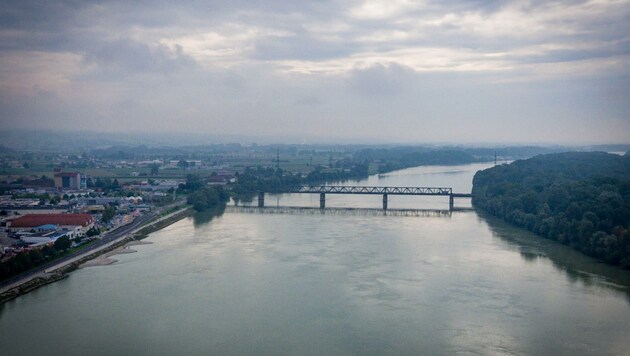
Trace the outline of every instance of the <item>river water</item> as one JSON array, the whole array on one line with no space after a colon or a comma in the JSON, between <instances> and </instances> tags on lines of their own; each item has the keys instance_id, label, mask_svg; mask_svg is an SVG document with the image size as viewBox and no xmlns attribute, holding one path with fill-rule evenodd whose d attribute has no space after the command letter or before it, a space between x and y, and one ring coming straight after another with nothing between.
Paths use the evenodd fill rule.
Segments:
<instances>
[{"instance_id":1,"label":"river water","mask_svg":"<svg viewBox=\"0 0 630 356\"><path fill-rule=\"evenodd\" d=\"M267 196L265 210L231 207L220 217L199 216L183 220L148 236L149 245L133 246L139 252L115 256L117 264L79 269L67 278L0 306L0 354L5 355L192 355L196 354L239 355L466 354L627 354L630 349L630 273L606 266L561 246L539 238L474 211L436 212L449 207L447 197L389 197L390 214L378 210L383 202L380 196L327 196L329 210L276 208L283 205L319 207L319 195ZM371 178L352 184L418 186L450 186L457 192L470 192L473 173L487 164L443 167L418 167ZM470 206L464 199L455 206ZM361 207L373 209L341 209L345 207Z\"/></svg>"}]
</instances>

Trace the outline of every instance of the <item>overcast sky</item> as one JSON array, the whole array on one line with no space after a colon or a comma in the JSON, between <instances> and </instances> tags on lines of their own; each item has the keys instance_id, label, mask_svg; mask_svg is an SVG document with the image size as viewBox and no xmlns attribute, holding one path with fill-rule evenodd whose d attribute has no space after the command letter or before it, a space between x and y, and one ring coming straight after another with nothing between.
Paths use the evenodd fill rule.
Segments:
<instances>
[{"instance_id":1,"label":"overcast sky","mask_svg":"<svg viewBox=\"0 0 630 356\"><path fill-rule=\"evenodd\" d=\"M456 143L630 143L630 0L608 1L416 1L394 0L362 1L235 0L231 1L1 1L0 12L0 128L32 128L99 131L182 132L270 137L310 142L351 139L355 142Z\"/></svg>"}]
</instances>

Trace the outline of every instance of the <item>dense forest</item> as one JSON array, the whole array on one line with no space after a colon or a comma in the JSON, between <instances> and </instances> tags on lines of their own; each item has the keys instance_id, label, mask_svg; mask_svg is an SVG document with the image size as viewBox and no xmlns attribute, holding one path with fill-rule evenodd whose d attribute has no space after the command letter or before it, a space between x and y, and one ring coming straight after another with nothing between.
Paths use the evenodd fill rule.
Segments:
<instances>
[{"instance_id":1,"label":"dense forest","mask_svg":"<svg viewBox=\"0 0 630 356\"><path fill-rule=\"evenodd\" d=\"M541 236L573 247L588 255L625 268L630 268L630 154L622 156L600 152L572 152L537 156L526 160L516 161L511 164L498 166L478 172L473 179L473 204L478 207L511 223L523 227Z\"/></svg>"}]
</instances>

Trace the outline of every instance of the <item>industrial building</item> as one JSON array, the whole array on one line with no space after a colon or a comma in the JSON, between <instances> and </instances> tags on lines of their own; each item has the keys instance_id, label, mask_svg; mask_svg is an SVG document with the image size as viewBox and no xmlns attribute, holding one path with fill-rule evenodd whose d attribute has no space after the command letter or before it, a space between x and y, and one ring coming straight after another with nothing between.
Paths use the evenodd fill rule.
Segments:
<instances>
[{"instance_id":1,"label":"industrial building","mask_svg":"<svg viewBox=\"0 0 630 356\"><path fill-rule=\"evenodd\" d=\"M68 235L72 237L84 235L88 230L94 226L94 217L89 214L30 214L12 220L7 222L8 230L14 233L22 231L28 231L40 229L48 225L54 225L59 229L68 230Z\"/></svg>"},{"instance_id":2,"label":"industrial building","mask_svg":"<svg viewBox=\"0 0 630 356\"><path fill-rule=\"evenodd\" d=\"M54 172L54 179L55 187L59 190L67 189L70 190L78 190L87 188L87 178L83 175L78 172Z\"/></svg>"}]
</instances>

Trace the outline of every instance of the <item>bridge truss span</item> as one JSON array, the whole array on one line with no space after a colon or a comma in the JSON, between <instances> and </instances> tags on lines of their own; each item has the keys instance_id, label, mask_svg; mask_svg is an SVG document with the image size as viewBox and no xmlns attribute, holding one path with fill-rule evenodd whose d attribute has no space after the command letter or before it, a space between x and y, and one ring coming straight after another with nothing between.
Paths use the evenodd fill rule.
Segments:
<instances>
[{"instance_id":1,"label":"bridge truss span","mask_svg":"<svg viewBox=\"0 0 630 356\"><path fill-rule=\"evenodd\" d=\"M325 208L326 202L326 194L352 194L375 195L382 195L383 199L383 210L388 210L388 195L404 195L445 196L449 197L449 210L453 211L454 202L454 198L462 198L471 197L471 194L458 193L454 193L451 187L408 187L366 186L350 186L328 185L314 185L310 186L298 186L285 189L275 190L274 193L295 193L320 194L320 209ZM258 192L258 207L264 207L264 191Z\"/></svg>"},{"instance_id":2,"label":"bridge truss span","mask_svg":"<svg viewBox=\"0 0 630 356\"><path fill-rule=\"evenodd\" d=\"M322 185L320 186L302 186L291 189L287 192L292 193L330 194L365 194L382 195L386 194L397 195L423 195L444 196L448 196L452 195L452 188L438 187L393 187L371 186L336 186Z\"/></svg>"}]
</instances>

